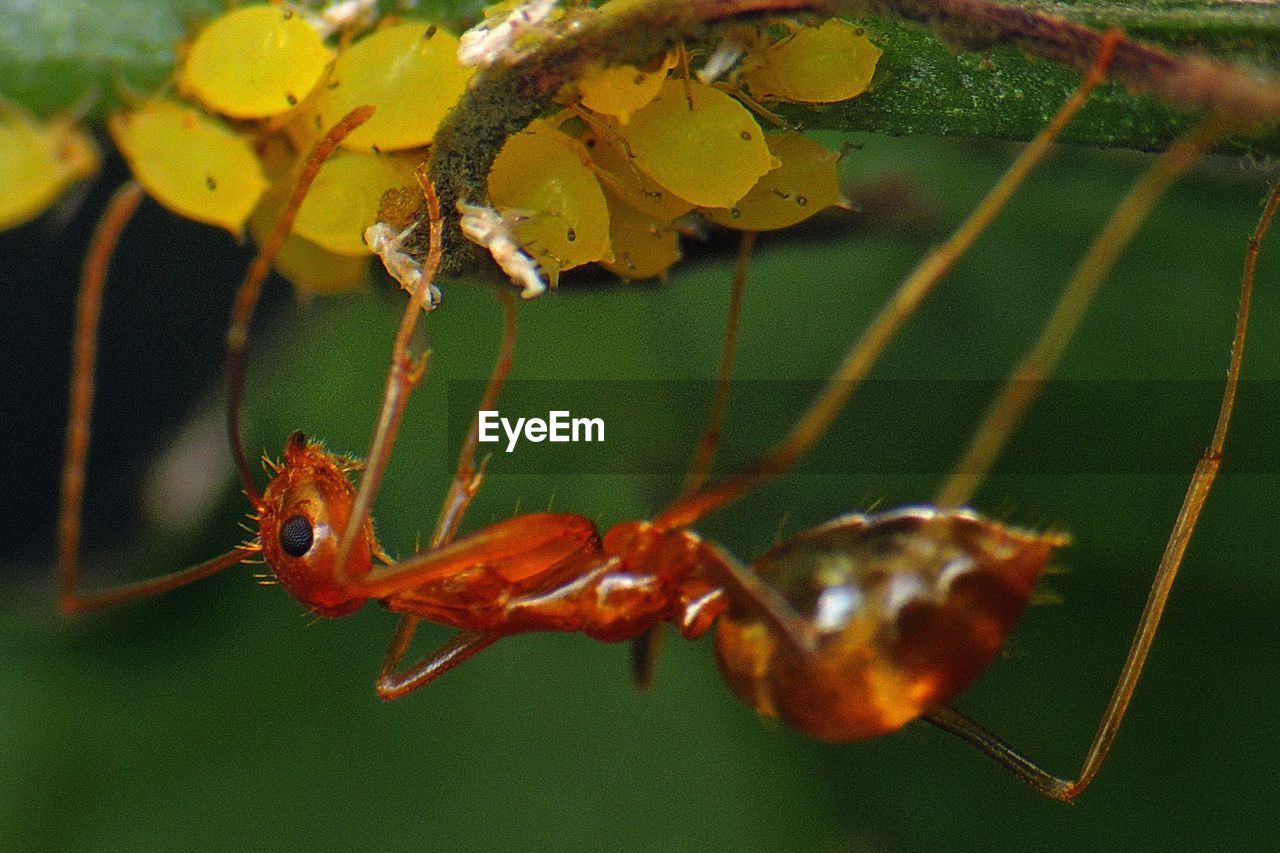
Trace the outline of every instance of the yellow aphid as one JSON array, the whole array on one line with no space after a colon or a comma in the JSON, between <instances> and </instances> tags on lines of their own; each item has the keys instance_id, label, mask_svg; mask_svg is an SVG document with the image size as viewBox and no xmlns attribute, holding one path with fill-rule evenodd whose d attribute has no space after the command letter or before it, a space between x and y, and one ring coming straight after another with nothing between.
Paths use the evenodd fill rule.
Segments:
<instances>
[{"instance_id":1,"label":"yellow aphid","mask_svg":"<svg viewBox=\"0 0 1280 853\"><path fill-rule=\"evenodd\" d=\"M463 93L474 71L460 66L456 58L458 38L424 22L407 22L382 28L354 44L338 58L332 73L303 111L298 121L308 122L305 132L317 136L353 109L370 103L378 110L370 120L349 135L342 145L348 149L393 151L424 146L432 140L439 124Z\"/></svg>"},{"instance_id":2,"label":"yellow aphid","mask_svg":"<svg viewBox=\"0 0 1280 853\"><path fill-rule=\"evenodd\" d=\"M184 94L197 98L211 110L233 118L254 119L282 114L301 103L318 84L333 56L316 30L300 16L280 6L255 5L240 8L212 22L197 37L185 59L178 81L179 90Z\"/></svg>"},{"instance_id":3,"label":"yellow aphid","mask_svg":"<svg viewBox=\"0 0 1280 853\"><path fill-rule=\"evenodd\" d=\"M658 92L667 75L667 70L675 64L675 57L667 57L656 70L646 71L631 65L619 65L600 67L586 73L578 82L579 101L585 107L595 112L614 117L623 124L628 123L635 112L650 102Z\"/></svg>"},{"instance_id":4,"label":"yellow aphid","mask_svg":"<svg viewBox=\"0 0 1280 853\"><path fill-rule=\"evenodd\" d=\"M289 233L272 267L301 291L326 294L349 291L366 281L370 262L367 256L344 255L329 251L294 233ZM262 155L264 169L273 182L248 221L251 237L260 245L274 228L292 193L296 179L296 155L278 135L267 142Z\"/></svg>"},{"instance_id":5,"label":"yellow aphid","mask_svg":"<svg viewBox=\"0 0 1280 853\"><path fill-rule=\"evenodd\" d=\"M321 169L299 211L293 229L293 234L308 240L327 250L344 255L364 257L371 251L363 239L364 231L377 220L381 198L386 190L414 184L413 163L409 160L366 152L340 152L332 156Z\"/></svg>"},{"instance_id":6,"label":"yellow aphid","mask_svg":"<svg viewBox=\"0 0 1280 853\"><path fill-rule=\"evenodd\" d=\"M663 276L671 266L680 259L679 236L671 226L657 221L607 196L609 203L611 246L615 261L600 263L604 268L623 278L639 280Z\"/></svg>"},{"instance_id":7,"label":"yellow aphid","mask_svg":"<svg viewBox=\"0 0 1280 853\"><path fill-rule=\"evenodd\" d=\"M95 173L99 164L99 153L87 134L69 119L59 119L42 124L17 107L0 101L0 230L12 228L37 216L57 200L69 185Z\"/></svg>"},{"instance_id":8,"label":"yellow aphid","mask_svg":"<svg viewBox=\"0 0 1280 853\"><path fill-rule=\"evenodd\" d=\"M636 167L679 196L704 207L728 207L747 193L760 177L776 165L769 152L762 130L750 112L730 95L695 81L686 81L667 79L655 99L636 113L625 130L626 145Z\"/></svg>"},{"instance_id":9,"label":"yellow aphid","mask_svg":"<svg viewBox=\"0 0 1280 853\"><path fill-rule=\"evenodd\" d=\"M621 127L615 123L593 121L590 152L593 167L608 195L616 198L638 211L663 223L669 223L694 209L696 205L661 186L638 169L633 158L627 155Z\"/></svg>"},{"instance_id":10,"label":"yellow aphid","mask_svg":"<svg viewBox=\"0 0 1280 853\"><path fill-rule=\"evenodd\" d=\"M112 137L128 162L135 177L153 198L178 215L227 229L237 236L268 185L249 140L231 132L220 122L194 108L170 101L150 101L135 109L113 115L108 122Z\"/></svg>"},{"instance_id":11,"label":"yellow aphid","mask_svg":"<svg viewBox=\"0 0 1280 853\"><path fill-rule=\"evenodd\" d=\"M761 99L779 99L804 103L833 103L856 97L868 89L877 62L882 53L858 28L843 20L830 19L819 27L802 27L782 40L747 56L744 61L742 75L752 95Z\"/></svg>"},{"instance_id":12,"label":"yellow aphid","mask_svg":"<svg viewBox=\"0 0 1280 853\"><path fill-rule=\"evenodd\" d=\"M841 156L796 132L770 134L767 139L771 151L781 162L781 167L763 176L752 190L731 207L705 210L706 218L720 225L741 230L763 231L785 228L799 223L828 207L845 203L838 186L837 165Z\"/></svg>"},{"instance_id":13,"label":"yellow aphid","mask_svg":"<svg viewBox=\"0 0 1280 853\"><path fill-rule=\"evenodd\" d=\"M510 137L496 158L488 177L490 204L512 223L511 229L520 245L533 257L554 282L555 273L587 263L612 258L609 239L609 215L603 191L592 170L584 163L586 153L577 142L545 121L537 121L526 130Z\"/></svg>"}]
</instances>

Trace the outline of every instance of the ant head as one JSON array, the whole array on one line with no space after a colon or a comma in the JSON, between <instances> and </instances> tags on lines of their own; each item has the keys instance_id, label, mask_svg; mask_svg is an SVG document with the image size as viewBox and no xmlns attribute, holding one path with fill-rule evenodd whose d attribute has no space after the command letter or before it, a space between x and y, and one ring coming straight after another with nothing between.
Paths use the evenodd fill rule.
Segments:
<instances>
[{"instance_id":1,"label":"ant head","mask_svg":"<svg viewBox=\"0 0 1280 853\"><path fill-rule=\"evenodd\" d=\"M294 432L286 443L281 464L268 463L275 472L256 508L262 552L281 585L308 609L327 616L342 616L355 612L365 599L357 591L340 586L335 577L335 561L340 539L350 517L355 490L346 473L357 466L351 461L327 452L320 443L309 443L301 432ZM347 564L347 577L360 578L371 569L372 526L367 520L354 542Z\"/></svg>"}]
</instances>

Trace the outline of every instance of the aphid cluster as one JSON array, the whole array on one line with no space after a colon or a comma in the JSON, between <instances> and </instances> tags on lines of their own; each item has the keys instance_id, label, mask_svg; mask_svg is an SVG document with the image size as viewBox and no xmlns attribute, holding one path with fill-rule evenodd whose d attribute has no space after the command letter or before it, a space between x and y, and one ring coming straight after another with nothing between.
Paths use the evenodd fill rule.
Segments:
<instances>
[{"instance_id":1,"label":"aphid cluster","mask_svg":"<svg viewBox=\"0 0 1280 853\"><path fill-rule=\"evenodd\" d=\"M139 180L153 197L176 212L239 232L246 226L260 242L275 222L302 167L302 154L332 125L353 108L370 103L377 111L372 119L344 141L344 147L323 166L275 266L301 289L324 291L343 290L363 280L370 252L379 250L362 238L374 221L383 191L412 182L413 168L451 102L462 92L471 74L456 64L457 38L423 21L395 21L354 40L349 30L336 50L325 42L332 25L272 4L237 8L201 30L185 53L176 76L177 91L188 100L166 97L140 104L111 119L112 133ZM197 135L201 141L200 156L190 156ZM436 93L429 99L415 96L422 90Z\"/></svg>"},{"instance_id":2,"label":"aphid cluster","mask_svg":"<svg viewBox=\"0 0 1280 853\"><path fill-rule=\"evenodd\" d=\"M244 4L201 28L183 51L169 90L146 98L131 97L129 106L108 117L108 128L136 179L154 200L178 215L231 231L263 240L283 209L310 145L351 109L367 104L377 108L374 117L343 143L345 147L325 164L274 266L301 289L324 292L345 290L364 280L370 252L386 251L386 240L367 244L363 234L375 221L383 192L413 182L413 171L442 118L464 89L473 72L457 64L458 38L425 21L390 21L361 37L352 29L370 22L370 3L332 6L332 14L308 12L288 5ZM4 156L15 160L2 169L5 210L0 210L0 228L15 224L41 212L71 181L93 173L97 158L87 138L63 121L42 127L13 109L0 117ZM328 43L337 32L339 47Z\"/></svg>"},{"instance_id":3,"label":"aphid cluster","mask_svg":"<svg viewBox=\"0 0 1280 853\"><path fill-rule=\"evenodd\" d=\"M413 173L442 122L480 67L512 62L547 37L552 27L569 28L629 4L616 0L597 9L504 3L488 8L485 20L460 38L426 21L387 19L374 28L370 4L338 4L331 15L274 3L242 5L204 26L184 48L169 91L134 101L110 117L107 126L136 178L151 197L178 215L263 241L282 211L311 144L352 109L369 104L377 110L322 167L274 267L304 291L338 292L364 281L369 253L378 254L393 277L411 288L420 266L400 248L405 237L426 223L396 219L395 189L415 186ZM694 78L683 46L649 67L597 64L560 94L562 110L509 137L488 174L488 199L460 199L463 233L485 247L527 298L555 285L561 271L594 262L629 280L661 276L680 257L679 234L707 221L730 228L763 231L791 226L830 206L844 204L835 175L839 156L786 126L763 105L778 101L818 104L847 100L867 91L880 51L854 25L834 19L817 26L782 21L727 30ZM41 212L70 182L93 172L97 162L88 138L64 121L42 127L10 108L0 124L12 157L0 226L12 225Z\"/></svg>"},{"instance_id":4,"label":"aphid cluster","mask_svg":"<svg viewBox=\"0 0 1280 853\"><path fill-rule=\"evenodd\" d=\"M836 168L839 156L787 126L764 106L765 102L833 103L867 92L880 50L855 26L835 18L817 26L788 23L731 30L695 76L689 70L689 54L683 47L645 69L631 65L595 65L561 93L562 110L511 136L499 152L488 175L489 213L482 216L476 199L464 199L463 231L486 248L529 298L543 291L543 274L553 287L561 271L594 262L627 279L662 276L680 257L679 234L706 220L725 227L756 231L790 227L831 206L846 204L839 191ZM612 4L604 4L598 14L609 14ZM766 132L757 116L773 127Z\"/></svg>"}]
</instances>

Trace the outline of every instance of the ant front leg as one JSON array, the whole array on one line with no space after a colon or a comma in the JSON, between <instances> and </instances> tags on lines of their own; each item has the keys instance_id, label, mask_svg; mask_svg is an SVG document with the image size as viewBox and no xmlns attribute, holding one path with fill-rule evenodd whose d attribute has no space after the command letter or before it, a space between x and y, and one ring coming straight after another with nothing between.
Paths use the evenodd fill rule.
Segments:
<instances>
[{"instance_id":1,"label":"ant front leg","mask_svg":"<svg viewBox=\"0 0 1280 853\"><path fill-rule=\"evenodd\" d=\"M483 480L484 462L477 464L475 457L478 448L479 410L494 410L499 395L512 366L517 329L515 296L505 289L498 294L503 308L504 325L499 354L459 455L458 462L428 550L434 550L451 543L470 503L478 491ZM401 619L385 656L375 688L380 697L386 699L398 698L424 685L484 647L491 639L442 669L437 663L451 644L441 649L403 673L395 672L408 648L420 619L412 614L404 614Z\"/></svg>"},{"instance_id":2,"label":"ant front leg","mask_svg":"<svg viewBox=\"0 0 1280 853\"><path fill-rule=\"evenodd\" d=\"M1164 551L1120 675L1075 780L1064 780L1047 773L988 730L952 708L940 708L925 716L926 721L969 742L1041 794L1068 802L1083 792L1095 778L1114 741L1150 651L1173 584L1193 532L1221 464L1223 450L1238 387L1250 311L1257 256L1261 242L1280 204L1280 183L1276 184L1248 245L1226 383L1212 440L1196 467Z\"/></svg>"},{"instance_id":3,"label":"ant front leg","mask_svg":"<svg viewBox=\"0 0 1280 853\"><path fill-rule=\"evenodd\" d=\"M58 572L59 580L58 607L65 614L83 613L149 597L169 591L241 563L257 552L251 548L238 548L207 562L159 577L91 592L80 591L78 558L87 454L90 439L98 329L101 316L103 291L111 258L122 234L143 196L142 188L136 182L129 182L116 192L94 233L83 271L78 302L65 456L63 465L59 523Z\"/></svg>"}]
</instances>

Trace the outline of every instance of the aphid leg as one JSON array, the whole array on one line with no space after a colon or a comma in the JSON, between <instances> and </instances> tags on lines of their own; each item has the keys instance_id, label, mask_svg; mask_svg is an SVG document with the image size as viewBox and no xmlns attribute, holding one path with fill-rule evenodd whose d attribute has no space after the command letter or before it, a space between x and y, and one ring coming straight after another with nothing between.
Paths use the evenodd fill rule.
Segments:
<instances>
[{"instance_id":1,"label":"aphid leg","mask_svg":"<svg viewBox=\"0 0 1280 853\"><path fill-rule=\"evenodd\" d=\"M690 525L705 514L732 501L762 482L787 470L819 439L903 324L961 256L968 250L1008 201L1033 167L1046 155L1054 139L1077 113L1103 79L1116 47L1123 39L1118 30L1106 34L1089 72L1046 127L1026 147L1005 174L947 241L931 251L900 285L887 304L845 356L836 372L787 436L752 467L738 474L716 481L676 500L653 521L662 530Z\"/></svg>"},{"instance_id":2,"label":"aphid leg","mask_svg":"<svg viewBox=\"0 0 1280 853\"><path fill-rule=\"evenodd\" d=\"M694 107L691 83L690 53L682 41L677 48L678 54L678 61L681 71L681 77L684 93L689 111L693 111Z\"/></svg>"},{"instance_id":3,"label":"aphid leg","mask_svg":"<svg viewBox=\"0 0 1280 853\"><path fill-rule=\"evenodd\" d=\"M463 631L456 634L430 655L406 671L399 673L393 671L408 642L409 636L404 636L402 642L393 644L389 651L375 689L380 699L389 700L401 697L429 683L470 658L500 638L498 634L483 634ZM400 641L404 625L408 623L407 619L402 621L396 637Z\"/></svg>"},{"instance_id":4,"label":"aphid leg","mask_svg":"<svg viewBox=\"0 0 1280 853\"><path fill-rule=\"evenodd\" d=\"M724 87L724 90L730 92L754 113L770 122L777 127L787 129L796 129L779 115L770 110L758 101L751 97L744 85L729 85Z\"/></svg>"},{"instance_id":5,"label":"aphid leg","mask_svg":"<svg viewBox=\"0 0 1280 853\"><path fill-rule=\"evenodd\" d=\"M390 455L409 394L421 379L425 370L427 355L415 360L410 353L410 345L427 290L434 278L441 259L443 220L437 195L424 170L419 167L417 176L427 204L430 229L430 248L427 259L406 305L394 342L379 417L370 443L369 454L358 487L347 526L343 533L335 556L334 573L338 584L348 583L346 567L355 539L365 526Z\"/></svg>"},{"instance_id":6,"label":"aphid leg","mask_svg":"<svg viewBox=\"0 0 1280 853\"><path fill-rule=\"evenodd\" d=\"M460 452L457 465L428 549L433 550L452 541L467 509L482 484L485 462L477 463L475 457L478 446L479 411L494 409L499 395L512 366L517 328L514 297L504 290L499 294L504 314L504 329L499 355ZM401 696L424 683L409 679L409 673L397 674L396 669L401 662L420 620L412 614L405 614L401 619L386 654L375 688L382 698L389 699ZM425 661L412 668L411 672L428 667Z\"/></svg>"},{"instance_id":7,"label":"aphid leg","mask_svg":"<svg viewBox=\"0 0 1280 853\"><path fill-rule=\"evenodd\" d=\"M98 330L101 313L103 291L111 257L123 231L144 195L138 183L129 182L116 192L95 231L83 269L77 309L77 318L60 504L58 562L59 588L58 607L65 614L92 611L166 592L240 563L256 552L250 548L239 548L205 563L159 577L91 592L80 592L78 557L87 453L90 438Z\"/></svg>"},{"instance_id":8,"label":"aphid leg","mask_svg":"<svg viewBox=\"0 0 1280 853\"><path fill-rule=\"evenodd\" d=\"M731 289L723 347L716 379L716 387L707 424L696 445L682 491L686 494L701 487L707 480L721 441L723 423L729 399L733 363L749 259L757 232L743 231ZM631 656L631 671L633 683L637 689L644 690L651 686L663 635L663 625L660 623L632 641Z\"/></svg>"},{"instance_id":9,"label":"aphid leg","mask_svg":"<svg viewBox=\"0 0 1280 853\"><path fill-rule=\"evenodd\" d=\"M373 115L375 107L363 106L349 112L315 144L299 177L292 194L277 223L261 246L237 292L227 336L228 361L227 372L227 427L233 454L246 495L256 508L261 499L250 472L241 438L240 419L240 406L245 376L245 363L250 323L265 279L292 226L298 211L311 185L324 163L344 138Z\"/></svg>"},{"instance_id":10,"label":"aphid leg","mask_svg":"<svg viewBox=\"0 0 1280 853\"><path fill-rule=\"evenodd\" d=\"M1238 387L1259 248L1280 203L1280 183L1276 183L1247 248L1227 378L1211 443L1197 464L1160 561L1120 675L1075 780L1063 780L1045 772L985 728L951 708L938 709L925 717L929 722L968 741L1043 795L1068 802L1086 789L1096 776L1115 738L1153 643L1170 591L1201 512L1221 464L1222 454Z\"/></svg>"}]
</instances>

